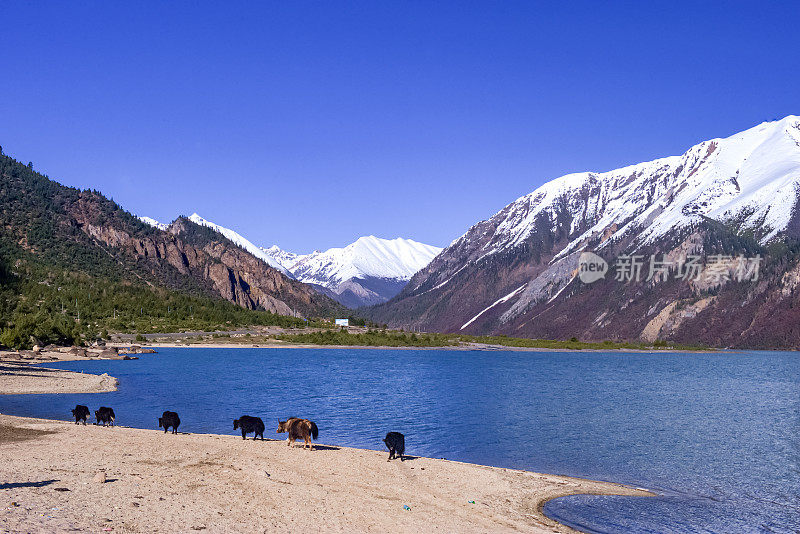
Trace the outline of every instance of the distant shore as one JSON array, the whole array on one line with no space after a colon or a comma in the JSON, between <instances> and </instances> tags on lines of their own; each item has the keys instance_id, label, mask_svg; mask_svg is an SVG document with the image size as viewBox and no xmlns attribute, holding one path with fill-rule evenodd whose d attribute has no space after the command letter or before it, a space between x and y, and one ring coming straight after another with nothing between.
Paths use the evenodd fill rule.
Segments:
<instances>
[{"instance_id":1,"label":"distant shore","mask_svg":"<svg viewBox=\"0 0 800 534\"><path fill-rule=\"evenodd\" d=\"M268 343L228 342L196 342L191 343L167 342L148 342L141 345L154 348L270 348L291 349L365 349L388 350L432 350L455 351L502 351L525 352L589 352L652 353L704 353L715 352L715 349L701 350L679 349L658 349L648 350L644 349L612 348L605 349L595 348L574 349L560 348L530 347L522 347L503 345L474 343L468 344L445 346L382 346L360 345L330 345L277 342ZM119 348L130 347L130 343L113 342L107 345Z\"/></svg>"},{"instance_id":2,"label":"distant shore","mask_svg":"<svg viewBox=\"0 0 800 534\"><path fill-rule=\"evenodd\" d=\"M623 485L419 457L387 462L387 452L320 445L313 451L287 448L285 441L246 442L233 435L190 434L166 435L159 431L119 427L109 428L58 421L0 415L0 460L6 467L6 498L10 504L1 511L5 530L38 533L74 529L100 531L110 527L117 532L227 531L250 528L271 531L279 529L345 532L386 531L399 532L575 532L543 514L542 507L550 499L577 494L648 496L652 493ZM0 381L0 394L95 391L117 385L113 377L49 370L24 364L4 363Z\"/></svg>"},{"instance_id":3,"label":"distant shore","mask_svg":"<svg viewBox=\"0 0 800 534\"><path fill-rule=\"evenodd\" d=\"M311 326L300 328L287 328L276 326L260 326L251 328L205 331L126 333L117 332L106 336L105 343L121 346L140 345L170 347L193 346L203 348L216 348L237 346L261 348L374 348L381 349L490 350L553 352L566 351L607 352L681 352L692 353L715 352L720 350L698 345L677 344L660 340L649 342L638 340L580 340L576 338L564 339L539 339L517 338L504 335L475 335L418 331L409 331L361 326L330 328Z\"/></svg>"}]
</instances>

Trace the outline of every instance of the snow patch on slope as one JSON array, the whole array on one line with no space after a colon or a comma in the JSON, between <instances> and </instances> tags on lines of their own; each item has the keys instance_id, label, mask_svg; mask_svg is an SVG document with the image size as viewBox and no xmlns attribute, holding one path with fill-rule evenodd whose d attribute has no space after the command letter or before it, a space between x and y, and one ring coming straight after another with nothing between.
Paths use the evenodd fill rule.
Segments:
<instances>
[{"instance_id":1,"label":"snow patch on slope","mask_svg":"<svg viewBox=\"0 0 800 534\"><path fill-rule=\"evenodd\" d=\"M154 219L146 216L137 216L138 219L148 225L156 228L163 231L167 229L168 225L163 223L161 223Z\"/></svg>"},{"instance_id":2,"label":"snow patch on slope","mask_svg":"<svg viewBox=\"0 0 800 534\"><path fill-rule=\"evenodd\" d=\"M485 313L497 305L507 301L514 297L526 287L526 284L524 284L518 288L510 293L500 298L473 317L463 325L461 326L460 330L464 329Z\"/></svg>"},{"instance_id":3,"label":"snow patch on slope","mask_svg":"<svg viewBox=\"0 0 800 534\"><path fill-rule=\"evenodd\" d=\"M276 245L274 245L268 248L260 247L260 249L274 260L282 265L285 269L290 270L293 265L297 262L300 255L291 252L285 251Z\"/></svg>"},{"instance_id":4,"label":"snow patch on slope","mask_svg":"<svg viewBox=\"0 0 800 534\"><path fill-rule=\"evenodd\" d=\"M188 219L196 224L210 228L219 233L257 258L259 258L270 266L291 277L290 272L270 255L233 230L220 226L203 218L194 212Z\"/></svg>"}]
</instances>

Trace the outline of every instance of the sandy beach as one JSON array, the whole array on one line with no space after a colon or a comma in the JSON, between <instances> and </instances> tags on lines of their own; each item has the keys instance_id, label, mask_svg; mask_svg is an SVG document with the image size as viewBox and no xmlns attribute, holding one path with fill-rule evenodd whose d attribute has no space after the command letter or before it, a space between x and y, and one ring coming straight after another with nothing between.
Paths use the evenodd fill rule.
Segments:
<instances>
[{"instance_id":1,"label":"sandy beach","mask_svg":"<svg viewBox=\"0 0 800 534\"><path fill-rule=\"evenodd\" d=\"M319 445L312 451L287 447L286 441L244 441L237 435L169 434L156 430L96 426L0 415L0 461L4 466L2 488L2 532L52 532L73 530L95 532L235 532L240 531L271 532L281 530L319 532L573 532L545 516L540 509L548 499L581 493L647 496L648 492L615 484L418 457L387 463L387 452ZM115 379L3 364L0 393L101 390Z\"/></svg>"},{"instance_id":2,"label":"sandy beach","mask_svg":"<svg viewBox=\"0 0 800 534\"><path fill-rule=\"evenodd\" d=\"M15 362L0 361L0 394L72 393L98 393L116 391L117 379L106 374L98 375L79 373L68 371L52 369Z\"/></svg>"}]
</instances>

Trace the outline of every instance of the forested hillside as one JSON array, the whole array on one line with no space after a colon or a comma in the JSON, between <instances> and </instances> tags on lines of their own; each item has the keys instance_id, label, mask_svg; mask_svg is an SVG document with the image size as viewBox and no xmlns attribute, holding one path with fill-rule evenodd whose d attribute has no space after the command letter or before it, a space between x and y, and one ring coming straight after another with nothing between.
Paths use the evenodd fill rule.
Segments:
<instances>
[{"instance_id":1,"label":"forested hillside","mask_svg":"<svg viewBox=\"0 0 800 534\"><path fill-rule=\"evenodd\" d=\"M25 165L0 152L0 344L11 347L28 347L34 344L81 342L101 335L106 331L142 331L224 327L260 324L292 325L303 323L302 317L332 316L343 311L340 305L305 285L284 276L218 234L181 218L165 232L148 226L97 191L66 187L34 171L31 164Z\"/></svg>"}]
</instances>

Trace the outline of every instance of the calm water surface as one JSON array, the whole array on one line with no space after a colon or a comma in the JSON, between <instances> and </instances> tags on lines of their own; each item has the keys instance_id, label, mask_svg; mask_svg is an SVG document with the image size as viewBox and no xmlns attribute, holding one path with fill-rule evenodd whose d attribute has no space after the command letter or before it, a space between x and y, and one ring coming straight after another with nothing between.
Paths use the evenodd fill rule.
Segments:
<instances>
[{"instance_id":1,"label":"calm water surface","mask_svg":"<svg viewBox=\"0 0 800 534\"><path fill-rule=\"evenodd\" d=\"M406 433L407 452L411 454L621 482L654 489L663 494L658 498L570 497L548 502L545 512L557 519L589 532L800 532L800 353L781 352L706 354L536 353L521 352L299 349L161 349L158 355L143 355L139 361L98 361L66 362L49 366L96 373L106 372L120 379L119 391L109 394L0 396L0 412L67 420L74 404L113 406L120 424L155 429L157 417L167 408L181 413L181 431L234 434L231 420L244 413L263 417L271 434L278 419L295 415L315 420L320 428L320 442L378 449L387 430Z\"/></svg>"}]
</instances>

